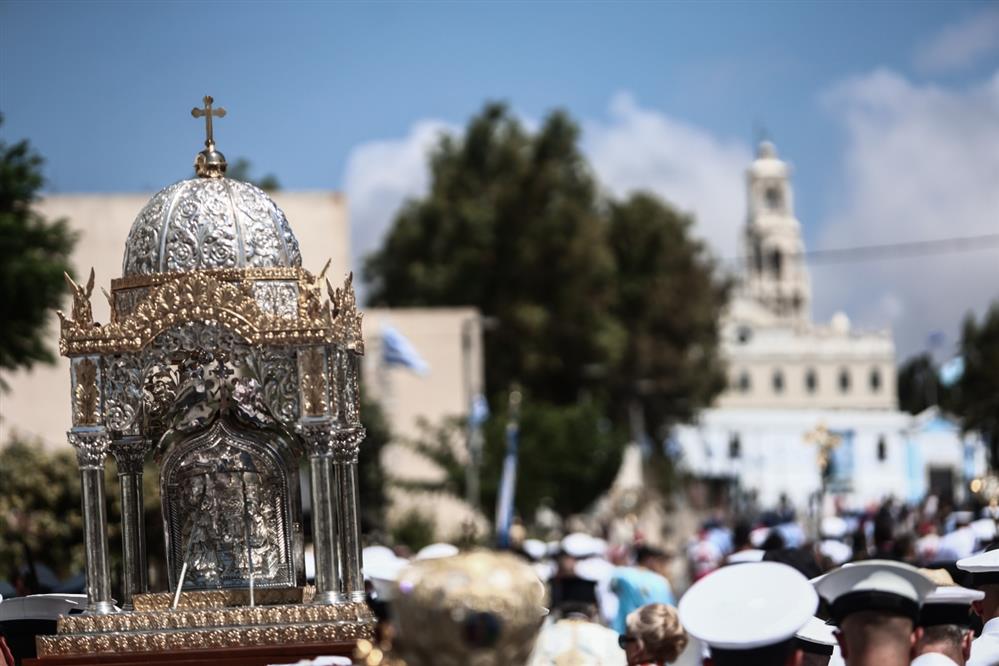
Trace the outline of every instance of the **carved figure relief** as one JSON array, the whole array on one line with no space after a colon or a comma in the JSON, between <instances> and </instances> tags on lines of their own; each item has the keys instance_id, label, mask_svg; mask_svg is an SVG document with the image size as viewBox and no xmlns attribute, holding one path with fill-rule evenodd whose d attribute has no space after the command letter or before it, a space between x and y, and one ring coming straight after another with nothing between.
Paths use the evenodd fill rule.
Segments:
<instances>
[{"instance_id":1,"label":"carved figure relief","mask_svg":"<svg viewBox=\"0 0 999 666\"><path fill-rule=\"evenodd\" d=\"M177 443L163 465L164 513L168 537L168 565L172 588L178 583L183 564L187 562L184 589L210 589L248 586L251 575L256 587L293 586L288 473L277 450L248 433L241 433L231 424L218 422L205 432Z\"/></svg>"}]
</instances>

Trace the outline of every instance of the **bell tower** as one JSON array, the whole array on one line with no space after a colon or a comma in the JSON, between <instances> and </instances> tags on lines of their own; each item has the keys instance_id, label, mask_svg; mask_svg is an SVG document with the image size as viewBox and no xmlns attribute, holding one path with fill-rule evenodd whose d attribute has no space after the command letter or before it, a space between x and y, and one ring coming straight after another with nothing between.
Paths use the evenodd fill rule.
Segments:
<instances>
[{"instance_id":1,"label":"bell tower","mask_svg":"<svg viewBox=\"0 0 999 666\"><path fill-rule=\"evenodd\" d=\"M795 219L789 165L778 158L775 146L770 141L763 141L758 145L757 156L747 171L748 201L748 214L744 237L746 262L745 289L748 296L761 304L780 319L790 323L805 323L809 320L811 295L810 282L803 258L804 246L801 237L799 220Z\"/></svg>"}]
</instances>

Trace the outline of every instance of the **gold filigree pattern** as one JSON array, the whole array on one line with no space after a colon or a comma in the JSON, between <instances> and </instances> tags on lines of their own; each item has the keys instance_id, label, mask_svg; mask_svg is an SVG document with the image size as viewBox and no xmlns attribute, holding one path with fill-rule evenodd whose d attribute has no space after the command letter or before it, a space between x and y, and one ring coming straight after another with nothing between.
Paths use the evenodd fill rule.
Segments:
<instances>
[{"instance_id":1,"label":"gold filigree pattern","mask_svg":"<svg viewBox=\"0 0 999 666\"><path fill-rule=\"evenodd\" d=\"M324 355L321 347L310 347L299 351L299 371L303 404L303 416L322 416L328 412Z\"/></svg>"},{"instance_id":2,"label":"gold filigree pattern","mask_svg":"<svg viewBox=\"0 0 999 666\"><path fill-rule=\"evenodd\" d=\"M263 626L274 625L371 621L372 615L366 604L358 602L333 605L304 605L236 606L220 608L197 608L124 613L104 615L84 615L62 616L58 622L58 635L117 632L152 631L179 629L199 629L244 626Z\"/></svg>"},{"instance_id":3,"label":"gold filigree pattern","mask_svg":"<svg viewBox=\"0 0 999 666\"><path fill-rule=\"evenodd\" d=\"M206 272L179 274L175 279L150 288L149 292L130 314L106 326L87 327L67 320L63 320L60 350L65 355L73 356L88 353L116 353L140 350L165 329L187 322L213 320L242 337L248 344L261 346L312 343L329 343L333 341L334 327L327 311L315 318L305 318L300 311L297 318L282 317L262 311L252 292L252 282L248 280L230 282L221 280Z\"/></svg>"},{"instance_id":4,"label":"gold filigree pattern","mask_svg":"<svg viewBox=\"0 0 999 666\"><path fill-rule=\"evenodd\" d=\"M74 425L97 425L99 416L99 389L97 383L97 365L90 358L84 358L76 364L75 369L74 410Z\"/></svg>"},{"instance_id":5,"label":"gold filigree pattern","mask_svg":"<svg viewBox=\"0 0 999 666\"><path fill-rule=\"evenodd\" d=\"M207 590L185 591L181 594L178 605L178 609L215 609L249 604L249 590L239 589L223 589L221 590ZM307 587L262 589L255 590L255 601L261 605L284 604L308 604L314 596L315 589L312 585ZM136 594L132 599L135 611L164 611L170 608L173 600L173 594L166 592Z\"/></svg>"},{"instance_id":6,"label":"gold filigree pattern","mask_svg":"<svg viewBox=\"0 0 999 666\"><path fill-rule=\"evenodd\" d=\"M371 638L375 620L369 615L364 621L324 622L309 620L303 623L262 625L224 626L205 628L171 628L162 630L83 634L60 634L49 636L40 636L36 639L39 657L54 656L155 652L255 646L271 646L344 642ZM249 612L258 609L241 609Z\"/></svg>"},{"instance_id":7,"label":"gold filigree pattern","mask_svg":"<svg viewBox=\"0 0 999 666\"><path fill-rule=\"evenodd\" d=\"M334 289L327 280L327 291L332 307L335 341L356 353L363 354L364 350L364 343L362 333L362 313L358 310L355 293L352 284L353 273L349 272L342 287Z\"/></svg>"}]
</instances>

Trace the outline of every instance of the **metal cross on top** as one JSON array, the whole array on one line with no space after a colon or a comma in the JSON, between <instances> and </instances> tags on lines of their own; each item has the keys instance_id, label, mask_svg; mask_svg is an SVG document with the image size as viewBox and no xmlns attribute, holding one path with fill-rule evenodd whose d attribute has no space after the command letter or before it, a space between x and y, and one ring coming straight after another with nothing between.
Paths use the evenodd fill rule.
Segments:
<instances>
[{"instance_id":1,"label":"metal cross on top","mask_svg":"<svg viewBox=\"0 0 999 666\"><path fill-rule=\"evenodd\" d=\"M213 132L213 124L212 117L223 118L226 114L226 110L221 107L215 109L211 108L214 100L211 96L206 95L203 99L204 107L200 108L196 107L192 109L191 113L193 117L197 118L204 117L206 125L206 139L205 143L206 147L211 148L214 146Z\"/></svg>"}]
</instances>

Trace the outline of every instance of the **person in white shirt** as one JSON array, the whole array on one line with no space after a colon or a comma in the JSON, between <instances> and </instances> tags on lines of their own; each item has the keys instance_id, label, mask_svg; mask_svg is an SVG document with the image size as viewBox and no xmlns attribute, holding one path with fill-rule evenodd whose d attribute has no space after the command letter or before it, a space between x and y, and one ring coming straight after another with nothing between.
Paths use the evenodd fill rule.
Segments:
<instances>
[{"instance_id":1,"label":"person in white shirt","mask_svg":"<svg viewBox=\"0 0 999 666\"><path fill-rule=\"evenodd\" d=\"M999 550L992 550L957 561L958 568L971 574L971 586L983 592L984 598L973 603L974 612L980 617L984 625L980 636L972 642L970 657L967 662L967 666L996 666L999 662Z\"/></svg>"}]
</instances>

